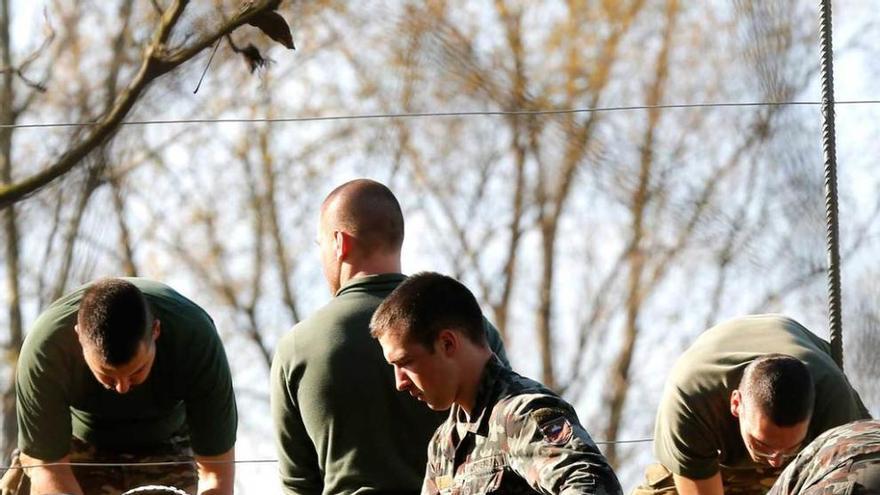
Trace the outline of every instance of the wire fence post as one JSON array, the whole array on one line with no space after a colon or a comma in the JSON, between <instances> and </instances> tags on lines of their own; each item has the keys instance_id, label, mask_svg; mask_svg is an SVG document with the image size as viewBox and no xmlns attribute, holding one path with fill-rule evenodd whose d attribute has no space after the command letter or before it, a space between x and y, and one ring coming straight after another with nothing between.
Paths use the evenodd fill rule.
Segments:
<instances>
[{"instance_id":1,"label":"wire fence post","mask_svg":"<svg viewBox=\"0 0 880 495\"><path fill-rule=\"evenodd\" d=\"M839 245L839 226L837 188L833 72L832 27L831 0L822 0L820 7L820 32L822 87L823 144L824 164L824 186L827 228L828 272L830 339L832 356L840 368L843 369L841 285Z\"/></svg>"}]
</instances>

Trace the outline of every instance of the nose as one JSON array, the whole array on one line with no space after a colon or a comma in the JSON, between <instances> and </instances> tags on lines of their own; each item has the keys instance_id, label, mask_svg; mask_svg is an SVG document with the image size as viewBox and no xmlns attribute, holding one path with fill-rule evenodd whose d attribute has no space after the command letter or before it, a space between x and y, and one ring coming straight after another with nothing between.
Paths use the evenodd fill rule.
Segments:
<instances>
[{"instance_id":1,"label":"nose","mask_svg":"<svg viewBox=\"0 0 880 495\"><path fill-rule=\"evenodd\" d=\"M121 379L116 382L115 386L115 390L120 394L124 394L128 392L130 388L130 384L129 380L125 379Z\"/></svg>"},{"instance_id":2,"label":"nose","mask_svg":"<svg viewBox=\"0 0 880 495\"><path fill-rule=\"evenodd\" d=\"M399 367L395 366L394 368L395 376L395 386L398 391L407 391L410 387L411 383L406 375Z\"/></svg>"}]
</instances>

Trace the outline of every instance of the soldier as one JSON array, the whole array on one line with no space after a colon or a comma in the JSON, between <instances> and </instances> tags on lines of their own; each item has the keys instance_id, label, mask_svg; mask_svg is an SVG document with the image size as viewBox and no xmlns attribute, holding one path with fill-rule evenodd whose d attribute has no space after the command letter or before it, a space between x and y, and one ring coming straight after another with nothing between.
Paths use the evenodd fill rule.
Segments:
<instances>
[{"instance_id":1,"label":"soldier","mask_svg":"<svg viewBox=\"0 0 880 495\"><path fill-rule=\"evenodd\" d=\"M794 457L801 448L827 429L869 416L861 400L831 357L829 345L792 319L777 315L754 315L729 321L705 331L676 363L666 383L655 423L654 452L660 462L648 468L645 485L637 488L634 494L763 494L770 488L787 461Z\"/></svg>"},{"instance_id":2,"label":"soldier","mask_svg":"<svg viewBox=\"0 0 880 495\"><path fill-rule=\"evenodd\" d=\"M232 495L237 414L231 376L223 347L211 318L201 308L166 285L144 279L102 279L79 289L52 304L34 323L23 345L16 375L17 407L20 455L31 481L31 494L64 493L75 495L117 494L138 484L170 484L191 492ZM150 462L180 460L180 464L157 466L103 467L69 466L69 462L88 463Z\"/></svg>"},{"instance_id":3,"label":"soldier","mask_svg":"<svg viewBox=\"0 0 880 495\"><path fill-rule=\"evenodd\" d=\"M867 420L849 423L826 432L808 445L781 474L768 495L880 495L880 420Z\"/></svg>"},{"instance_id":4,"label":"soldier","mask_svg":"<svg viewBox=\"0 0 880 495\"><path fill-rule=\"evenodd\" d=\"M369 322L374 310L389 293L406 278L401 272L401 250L404 234L403 216L397 200L387 187L373 180L359 179L341 185L328 195L322 205L318 231L318 241L325 278L334 298L312 316L296 325L278 344L271 371L271 401L282 486L284 494L418 493L426 461L426 447L432 433L443 420L442 416L425 408L413 398L395 392L393 372L385 363L379 346L369 335ZM484 321L488 337L499 354L505 355L498 331Z\"/></svg>"},{"instance_id":5,"label":"soldier","mask_svg":"<svg viewBox=\"0 0 880 495\"><path fill-rule=\"evenodd\" d=\"M566 494L620 494L621 489L614 472L580 423L573 407L537 382L524 378L503 366L487 345L482 328L482 316L478 303L468 289L454 279L434 273L421 273L406 280L379 306L371 321L371 334L378 339L387 362L393 366L398 390L408 392L434 410L450 410L448 418L436 431L428 449L428 465L422 489L422 495L449 493L465 495L490 493L522 494L535 493Z\"/></svg>"}]
</instances>

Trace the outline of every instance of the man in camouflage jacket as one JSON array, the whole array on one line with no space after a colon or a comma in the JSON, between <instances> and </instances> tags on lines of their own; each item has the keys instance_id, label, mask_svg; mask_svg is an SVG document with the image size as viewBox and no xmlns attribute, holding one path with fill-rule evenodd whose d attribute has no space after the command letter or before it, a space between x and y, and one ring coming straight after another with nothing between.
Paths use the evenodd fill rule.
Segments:
<instances>
[{"instance_id":1,"label":"man in camouflage jacket","mask_svg":"<svg viewBox=\"0 0 880 495\"><path fill-rule=\"evenodd\" d=\"M880 420L864 420L846 424L825 432L806 447L784 471L767 495L880 495Z\"/></svg>"},{"instance_id":2,"label":"man in camouflage jacket","mask_svg":"<svg viewBox=\"0 0 880 495\"><path fill-rule=\"evenodd\" d=\"M510 371L493 355L486 342L479 305L468 289L454 279L433 273L422 273L406 279L378 308L371 321L371 334L380 341L386 359L394 368L397 389L408 392L435 410L451 409L447 421L438 428L428 448L428 464L422 495L444 494L467 495L488 493L523 494L540 493L618 495L622 490L614 472L580 423L572 406L541 384Z\"/></svg>"}]
</instances>

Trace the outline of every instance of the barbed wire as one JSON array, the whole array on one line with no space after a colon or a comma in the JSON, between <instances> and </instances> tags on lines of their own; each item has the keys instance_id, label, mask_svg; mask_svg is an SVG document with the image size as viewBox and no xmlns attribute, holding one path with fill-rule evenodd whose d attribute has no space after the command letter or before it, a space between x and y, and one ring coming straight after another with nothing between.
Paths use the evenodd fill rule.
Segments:
<instances>
[{"instance_id":1,"label":"barbed wire","mask_svg":"<svg viewBox=\"0 0 880 495\"><path fill-rule=\"evenodd\" d=\"M27 466L12 466L8 465L0 466L0 470L5 471L11 469L30 469L38 467L71 466L69 467L132 467L136 466L145 467L168 466L193 464L195 460L192 459L188 460L157 461L135 462L56 462L44 463ZM198 462L205 464L266 464L277 463L278 459L243 459L241 460L203 460ZM653 441L653 438L636 439L611 441L595 441L594 443L598 445L643 443Z\"/></svg>"},{"instance_id":2,"label":"barbed wire","mask_svg":"<svg viewBox=\"0 0 880 495\"><path fill-rule=\"evenodd\" d=\"M120 126L136 126L182 124L272 123L289 123L358 120L461 117L484 116L529 116L556 115L661 109L725 108L734 107L815 106L823 105L821 101L787 101L783 102L728 102L617 106L563 109L523 110L491 110L432 112L386 113L316 116L266 118L222 118L188 119L134 120L120 122ZM101 122L63 122L61 123L42 123L0 124L0 129L23 129L46 128L85 127L99 125ZM867 100L845 100L835 101L834 105L861 105L880 104L880 100L869 99Z\"/></svg>"}]
</instances>

